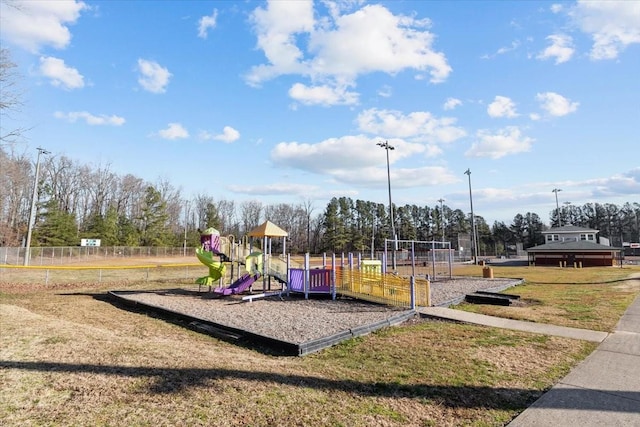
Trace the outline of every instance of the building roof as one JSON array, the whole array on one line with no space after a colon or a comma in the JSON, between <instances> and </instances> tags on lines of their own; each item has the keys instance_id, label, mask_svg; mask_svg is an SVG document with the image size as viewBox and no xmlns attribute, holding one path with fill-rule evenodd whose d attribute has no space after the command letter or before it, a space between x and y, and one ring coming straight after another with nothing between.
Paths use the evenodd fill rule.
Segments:
<instances>
[{"instance_id":1,"label":"building roof","mask_svg":"<svg viewBox=\"0 0 640 427\"><path fill-rule=\"evenodd\" d=\"M564 226L551 228L550 230L544 231L543 230L542 234L554 234L573 233L571 234L578 233L584 233L588 232L592 233L596 233L600 230L593 229L571 225L566 225Z\"/></svg>"},{"instance_id":2,"label":"building roof","mask_svg":"<svg viewBox=\"0 0 640 427\"><path fill-rule=\"evenodd\" d=\"M611 252L623 250L621 248L603 245L589 241L575 241L567 241L548 243L526 249L527 252L602 252L606 251Z\"/></svg>"},{"instance_id":3,"label":"building roof","mask_svg":"<svg viewBox=\"0 0 640 427\"><path fill-rule=\"evenodd\" d=\"M266 222L250 231L248 234L249 237L287 237L288 233L270 221L266 221Z\"/></svg>"}]
</instances>

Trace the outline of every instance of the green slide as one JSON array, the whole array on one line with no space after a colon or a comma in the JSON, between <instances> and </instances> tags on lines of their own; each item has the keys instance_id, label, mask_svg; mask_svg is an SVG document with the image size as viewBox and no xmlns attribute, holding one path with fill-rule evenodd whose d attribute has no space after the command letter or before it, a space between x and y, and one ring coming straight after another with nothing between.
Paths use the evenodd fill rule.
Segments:
<instances>
[{"instance_id":1,"label":"green slide","mask_svg":"<svg viewBox=\"0 0 640 427\"><path fill-rule=\"evenodd\" d=\"M199 285L210 286L224 276L226 267L222 262L218 260L213 258L213 252L206 251L201 248L196 248L196 255L201 263L209 268L209 275L197 279L196 281Z\"/></svg>"}]
</instances>

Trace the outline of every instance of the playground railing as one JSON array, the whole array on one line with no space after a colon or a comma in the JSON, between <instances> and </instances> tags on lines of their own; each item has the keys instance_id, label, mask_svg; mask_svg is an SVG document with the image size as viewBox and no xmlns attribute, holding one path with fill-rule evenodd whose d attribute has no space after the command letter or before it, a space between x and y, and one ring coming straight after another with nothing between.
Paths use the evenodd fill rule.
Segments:
<instances>
[{"instance_id":1,"label":"playground railing","mask_svg":"<svg viewBox=\"0 0 640 427\"><path fill-rule=\"evenodd\" d=\"M346 268L336 268L336 289L338 293L356 298L394 306L411 308L412 302L411 281L410 279L390 274L385 274L370 272ZM414 279L415 297L415 304L418 306L430 306L430 300L429 281L421 279Z\"/></svg>"}]
</instances>

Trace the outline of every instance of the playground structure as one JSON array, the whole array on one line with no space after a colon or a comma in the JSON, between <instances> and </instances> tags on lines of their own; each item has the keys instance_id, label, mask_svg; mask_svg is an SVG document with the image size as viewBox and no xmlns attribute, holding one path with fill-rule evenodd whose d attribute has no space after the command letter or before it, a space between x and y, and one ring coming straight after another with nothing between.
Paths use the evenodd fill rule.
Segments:
<instances>
[{"instance_id":1,"label":"playground structure","mask_svg":"<svg viewBox=\"0 0 640 427\"><path fill-rule=\"evenodd\" d=\"M212 291L221 296L236 295L252 291L262 277L262 293L245 295L242 300L249 301L266 296L300 294L307 298L313 295L326 295L334 299L339 295L391 305L411 307L430 305L429 278L418 278L415 273L415 263L422 261L426 267L425 254L415 255L416 244L431 243L432 277L443 276L447 271L441 264L448 265L449 278L451 273L450 248L446 250L449 256L440 256L442 249L435 247L434 242L412 242L412 250L410 254L400 252L400 260L406 264L411 262L414 267L410 276L387 272L387 252L381 254L381 259L363 259L361 254L332 255L330 259L323 255L321 267L311 267L309 254L305 255L302 263L295 263L286 252L286 232L268 221L250 232L241 243L236 243L232 237L222 238L216 230L208 229L201 237L202 248L196 251L199 260L209 268L209 275L197 280L197 284L212 287L217 281L218 285ZM274 237L284 238L282 255L272 256L270 240ZM225 286L221 283L225 275L225 263L231 265L231 285ZM262 251L255 250L253 239L260 239ZM272 291L271 278L280 284ZM234 281L234 271L237 271L238 276ZM436 242L442 245L449 242ZM241 274L241 267L246 271Z\"/></svg>"}]
</instances>

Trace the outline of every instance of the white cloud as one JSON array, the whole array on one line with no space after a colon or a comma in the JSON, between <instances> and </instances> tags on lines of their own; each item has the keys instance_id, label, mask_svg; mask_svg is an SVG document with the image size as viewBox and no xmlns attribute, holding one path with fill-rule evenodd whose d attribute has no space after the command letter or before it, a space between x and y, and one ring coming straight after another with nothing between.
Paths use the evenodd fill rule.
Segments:
<instances>
[{"instance_id":1,"label":"white cloud","mask_svg":"<svg viewBox=\"0 0 640 427\"><path fill-rule=\"evenodd\" d=\"M316 194L323 190L319 187L314 185L297 184L293 183L273 183L273 184L243 185L229 185L227 188L233 192L258 196L277 195L285 195L289 196L294 195L307 196L311 194Z\"/></svg>"},{"instance_id":2,"label":"white cloud","mask_svg":"<svg viewBox=\"0 0 640 427\"><path fill-rule=\"evenodd\" d=\"M380 110L373 108L361 112L356 119L360 130L372 134L382 137L401 138L410 138L416 141L427 141L435 143L450 143L467 135L463 128L454 126L457 119L448 117L437 118L428 112L413 112L407 115L395 110Z\"/></svg>"},{"instance_id":3,"label":"white cloud","mask_svg":"<svg viewBox=\"0 0 640 427\"><path fill-rule=\"evenodd\" d=\"M449 99L448 97L443 106L444 111L445 110L452 110L461 105L462 105L462 101L458 99L450 97Z\"/></svg>"},{"instance_id":4,"label":"white cloud","mask_svg":"<svg viewBox=\"0 0 640 427\"><path fill-rule=\"evenodd\" d=\"M82 11L89 8L83 1L24 1L20 2L0 1L0 16L2 16L2 37L35 54L44 46L50 46L57 49L63 49L67 47L71 39L71 35L68 26L76 22Z\"/></svg>"},{"instance_id":5,"label":"white cloud","mask_svg":"<svg viewBox=\"0 0 640 427\"><path fill-rule=\"evenodd\" d=\"M314 27L313 8L313 2L309 0L300 1L290 2L271 1L267 3L266 9L259 7L255 9L251 17L258 37L257 45L264 53L269 64L253 67L247 79L250 84L259 84L264 81L283 74L303 73L307 67L302 63L303 53L296 44L295 34L311 33Z\"/></svg>"},{"instance_id":6,"label":"white cloud","mask_svg":"<svg viewBox=\"0 0 640 427\"><path fill-rule=\"evenodd\" d=\"M203 140L215 140L222 141L226 143L231 143L237 141L240 137L240 133L235 128L228 126L224 126L222 134L211 134L205 131L199 133L199 138Z\"/></svg>"},{"instance_id":7,"label":"white cloud","mask_svg":"<svg viewBox=\"0 0 640 427\"><path fill-rule=\"evenodd\" d=\"M345 87L335 87L327 85L311 86L307 86L301 83L296 83L289 89L289 96L293 99L306 105L352 105L358 103L358 93L347 91Z\"/></svg>"},{"instance_id":8,"label":"white cloud","mask_svg":"<svg viewBox=\"0 0 640 427\"><path fill-rule=\"evenodd\" d=\"M594 41L589 57L594 60L614 59L630 45L640 43L640 1L594 1L578 0L577 4L571 9L570 14L578 24L582 31L590 35Z\"/></svg>"},{"instance_id":9,"label":"white cloud","mask_svg":"<svg viewBox=\"0 0 640 427\"><path fill-rule=\"evenodd\" d=\"M543 93L537 93L536 98L540 103L540 107L550 115L557 117L564 116L576 111L579 105L579 102L572 102L568 99L554 92L547 92Z\"/></svg>"},{"instance_id":10,"label":"white cloud","mask_svg":"<svg viewBox=\"0 0 640 427\"><path fill-rule=\"evenodd\" d=\"M271 157L274 163L283 166L295 166L301 169L318 173L335 171L339 169L350 170L361 167L380 165L386 163L385 150L375 145L380 142L380 138L371 138L361 135L327 139L317 144L292 142L281 142L274 147L271 152ZM411 143L398 139L390 139L389 143L396 148L390 151L390 162L393 163L399 159L409 157L424 151L424 147L420 144Z\"/></svg>"},{"instance_id":11,"label":"white cloud","mask_svg":"<svg viewBox=\"0 0 640 427\"><path fill-rule=\"evenodd\" d=\"M490 117L496 118L505 117L509 118L513 118L518 116L516 109L515 104L510 98L502 96L496 96L493 102L487 106L487 112Z\"/></svg>"},{"instance_id":12,"label":"white cloud","mask_svg":"<svg viewBox=\"0 0 640 427\"><path fill-rule=\"evenodd\" d=\"M189 134L187 130L179 123L169 123L167 128L159 131L158 134L161 138L170 140L183 139L188 138Z\"/></svg>"},{"instance_id":13,"label":"white cloud","mask_svg":"<svg viewBox=\"0 0 640 427\"><path fill-rule=\"evenodd\" d=\"M377 92L377 94L382 97L387 98L392 96L393 91L391 87L387 85L383 85Z\"/></svg>"},{"instance_id":14,"label":"white cloud","mask_svg":"<svg viewBox=\"0 0 640 427\"><path fill-rule=\"evenodd\" d=\"M271 152L271 160L277 167L295 169L328 176L334 180L345 184L376 188L387 184L386 151L376 145L381 140L360 135L328 139L316 144L292 142L283 142L276 145ZM409 188L417 186L430 186L457 182L458 178L441 166L425 166L416 168L391 167L391 179L395 188ZM389 139L389 144L395 148L389 151L390 165L399 161L425 152L425 147L421 144L410 143L400 139Z\"/></svg>"},{"instance_id":15,"label":"white cloud","mask_svg":"<svg viewBox=\"0 0 640 427\"><path fill-rule=\"evenodd\" d=\"M239 139L240 137L240 133L235 129L229 126L225 126L223 129L223 133L218 135L217 135L215 139L223 141L228 143L233 142Z\"/></svg>"},{"instance_id":16,"label":"white cloud","mask_svg":"<svg viewBox=\"0 0 640 427\"><path fill-rule=\"evenodd\" d=\"M203 16L199 19L198 24L198 37L206 39L208 35L208 30L216 27L217 22L217 18L218 12L215 8L213 12L210 16Z\"/></svg>"},{"instance_id":17,"label":"white cloud","mask_svg":"<svg viewBox=\"0 0 640 427\"><path fill-rule=\"evenodd\" d=\"M138 59L138 70L140 74L137 82L146 90L153 93L164 93L172 75L167 68L161 66L157 62L143 59Z\"/></svg>"},{"instance_id":18,"label":"white cloud","mask_svg":"<svg viewBox=\"0 0 640 427\"><path fill-rule=\"evenodd\" d=\"M550 41L550 45L537 55L537 58L543 60L555 58L555 63L558 64L569 61L575 52L572 39L570 36L562 34L553 35L547 36L546 39Z\"/></svg>"},{"instance_id":19,"label":"white cloud","mask_svg":"<svg viewBox=\"0 0 640 427\"><path fill-rule=\"evenodd\" d=\"M491 54L485 54L481 56L481 59L492 59L500 55L502 55L512 51L516 50L520 45L521 44L519 40L515 40L510 44L512 45L508 46L500 47L495 53Z\"/></svg>"},{"instance_id":20,"label":"white cloud","mask_svg":"<svg viewBox=\"0 0 640 427\"><path fill-rule=\"evenodd\" d=\"M67 89L78 89L84 87L84 77L74 68L66 66L64 60L52 57L41 57L39 70L42 75L50 79L53 86L60 87Z\"/></svg>"},{"instance_id":21,"label":"white cloud","mask_svg":"<svg viewBox=\"0 0 640 427\"><path fill-rule=\"evenodd\" d=\"M256 85L281 75L292 74L309 77L313 82L312 87L336 86L339 94L344 87L355 86L355 82L360 75L375 72L394 74L410 68L419 73L429 73L431 82L436 83L444 81L452 71L444 54L433 50L434 35L425 29L430 23L426 20L421 20L408 16L394 15L382 5L367 5L351 13L341 14L344 8L333 5L331 17L318 21L314 20L313 2L309 1L283 2L278 1L268 1L266 8L259 7L254 10L252 19L258 39L257 45L265 54L267 62L253 67L246 77L248 84ZM345 103L344 99L336 96L336 102Z\"/></svg>"},{"instance_id":22,"label":"white cloud","mask_svg":"<svg viewBox=\"0 0 640 427\"><path fill-rule=\"evenodd\" d=\"M469 157L488 157L494 159L498 159L504 156L529 151L534 140L523 135L518 127L510 126L493 133L487 130L479 130L476 135L478 141L473 143L471 148L464 154Z\"/></svg>"},{"instance_id":23,"label":"white cloud","mask_svg":"<svg viewBox=\"0 0 640 427\"><path fill-rule=\"evenodd\" d=\"M559 4L555 3L557 4L552 4L550 8L551 12L555 14L559 13L563 10L563 6L560 4Z\"/></svg>"},{"instance_id":24,"label":"white cloud","mask_svg":"<svg viewBox=\"0 0 640 427\"><path fill-rule=\"evenodd\" d=\"M623 195L621 196L640 196L640 167L621 174L617 174L611 177L588 181L587 184L596 186L593 192L594 196L607 197Z\"/></svg>"},{"instance_id":25,"label":"white cloud","mask_svg":"<svg viewBox=\"0 0 640 427\"><path fill-rule=\"evenodd\" d=\"M53 114L55 118L66 120L71 123L75 123L78 120L84 120L87 125L101 125L120 126L125 123L125 119L121 117L113 115L112 116L104 115L97 116L85 111L64 113L58 111Z\"/></svg>"}]
</instances>

